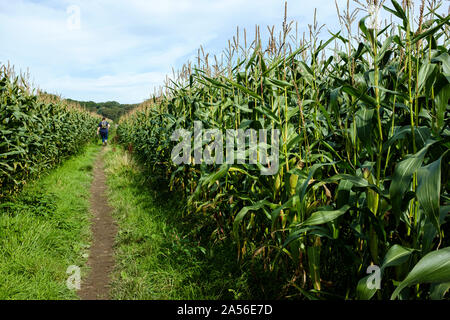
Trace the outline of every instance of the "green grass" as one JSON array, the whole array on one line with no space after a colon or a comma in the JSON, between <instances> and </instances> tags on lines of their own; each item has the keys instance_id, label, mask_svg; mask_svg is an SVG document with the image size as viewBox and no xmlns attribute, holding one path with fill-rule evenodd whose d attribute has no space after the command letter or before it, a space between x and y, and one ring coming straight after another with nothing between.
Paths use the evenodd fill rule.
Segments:
<instances>
[{"instance_id":1,"label":"green grass","mask_svg":"<svg viewBox=\"0 0 450 320\"><path fill-rule=\"evenodd\" d=\"M108 151L106 158L106 171L109 190L109 201L115 209L114 216L120 226L115 248L116 267L113 273L112 292L112 299L219 299L252 298L247 274L242 272L237 263L235 250L228 241L212 248L202 247L190 239L188 222L180 214L183 201L177 195L164 190L164 184L152 181L121 148L116 147Z\"/></svg>"},{"instance_id":2,"label":"green grass","mask_svg":"<svg viewBox=\"0 0 450 320\"><path fill-rule=\"evenodd\" d=\"M82 153L71 158L42 178L27 185L21 193L8 205L0 209L0 299L78 299L77 294L66 287L66 280L69 276L66 272L68 266L75 265L82 267L82 275L87 271L83 267L87 259L84 255L88 250L90 241L89 200L93 164L99 149L99 145L89 144Z\"/></svg>"}]
</instances>

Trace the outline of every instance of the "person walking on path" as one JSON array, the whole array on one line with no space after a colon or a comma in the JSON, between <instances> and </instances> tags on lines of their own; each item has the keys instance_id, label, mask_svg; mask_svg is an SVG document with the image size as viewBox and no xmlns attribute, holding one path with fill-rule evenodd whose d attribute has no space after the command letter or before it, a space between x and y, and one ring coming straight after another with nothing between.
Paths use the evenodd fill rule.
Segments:
<instances>
[{"instance_id":1,"label":"person walking on path","mask_svg":"<svg viewBox=\"0 0 450 320\"><path fill-rule=\"evenodd\" d=\"M108 129L109 131L110 124L107 122L105 117L103 117L101 122L99 124L97 130L97 135L99 135L100 134L102 139L102 143L104 146L107 145L108 133Z\"/></svg>"}]
</instances>

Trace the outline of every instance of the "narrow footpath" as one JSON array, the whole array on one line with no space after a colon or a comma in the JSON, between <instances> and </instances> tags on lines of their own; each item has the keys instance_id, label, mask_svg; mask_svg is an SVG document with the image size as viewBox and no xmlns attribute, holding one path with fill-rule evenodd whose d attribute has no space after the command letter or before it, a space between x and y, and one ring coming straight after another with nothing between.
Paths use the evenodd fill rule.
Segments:
<instances>
[{"instance_id":1,"label":"narrow footpath","mask_svg":"<svg viewBox=\"0 0 450 320\"><path fill-rule=\"evenodd\" d=\"M88 258L87 265L90 269L86 279L82 279L81 288L78 294L82 300L108 300L110 297L110 276L114 266L113 246L117 232L117 225L112 216L113 209L108 205L106 192L107 190L103 158L106 150L104 147L97 157L93 171L94 178L91 188L91 193L90 204L92 215L92 223L91 227L92 233L92 244Z\"/></svg>"}]
</instances>

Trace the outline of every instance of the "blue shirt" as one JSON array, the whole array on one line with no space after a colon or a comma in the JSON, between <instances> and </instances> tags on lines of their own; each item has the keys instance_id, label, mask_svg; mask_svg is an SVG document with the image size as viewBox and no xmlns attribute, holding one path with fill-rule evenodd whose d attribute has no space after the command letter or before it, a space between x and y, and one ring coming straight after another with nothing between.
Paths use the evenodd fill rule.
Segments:
<instances>
[{"instance_id":1,"label":"blue shirt","mask_svg":"<svg viewBox=\"0 0 450 320\"><path fill-rule=\"evenodd\" d=\"M106 132L104 133L108 132L108 128L109 124L106 120L105 123L106 121L106 128L102 128L102 121L101 121L98 126L100 128L100 132Z\"/></svg>"}]
</instances>

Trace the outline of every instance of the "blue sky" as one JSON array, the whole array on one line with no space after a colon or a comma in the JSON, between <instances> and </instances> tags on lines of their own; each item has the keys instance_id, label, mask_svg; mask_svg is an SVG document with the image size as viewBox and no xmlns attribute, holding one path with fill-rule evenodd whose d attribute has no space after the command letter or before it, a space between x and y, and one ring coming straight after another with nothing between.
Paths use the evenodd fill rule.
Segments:
<instances>
[{"instance_id":1,"label":"blue sky","mask_svg":"<svg viewBox=\"0 0 450 320\"><path fill-rule=\"evenodd\" d=\"M267 25L275 25L278 30L282 23L284 11L284 1L280 0L115 0L33 0L0 0L0 62L15 64L16 71L29 69L34 83L42 89L66 97L80 100L107 101L114 100L124 103L138 103L151 96L154 87L159 87L167 75L194 57L200 45L210 54L220 54L236 31L236 27L245 28L253 38L255 24L261 25L261 30L265 30ZM313 22L314 8L318 8L317 17L320 24L325 23L330 30L337 31L339 27L334 0L290 0L288 4L288 19L298 21L299 31L307 31L307 25ZM80 25L77 24L76 13L71 8L79 9ZM347 0L337 0L344 6ZM323 34L328 35L325 28Z\"/></svg>"}]
</instances>

